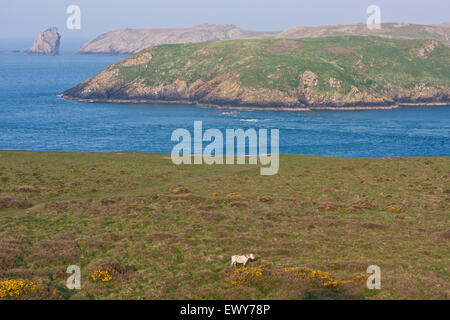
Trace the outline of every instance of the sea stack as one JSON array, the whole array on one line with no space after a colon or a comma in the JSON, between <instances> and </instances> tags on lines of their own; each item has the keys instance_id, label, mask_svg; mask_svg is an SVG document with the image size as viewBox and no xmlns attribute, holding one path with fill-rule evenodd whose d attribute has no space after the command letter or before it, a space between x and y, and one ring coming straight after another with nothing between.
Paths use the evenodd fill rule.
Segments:
<instances>
[{"instance_id":1,"label":"sea stack","mask_svg":"<svg viewBox=\"0 0 450 320\"><path fill-rule=\"evenodd\" d=\"M59 53L60 39L61 37L56 27L52 27L39 34L34 43L32 47L26 51L27 54L42 55L58 55Z\"/></svg>"}]
</instances>

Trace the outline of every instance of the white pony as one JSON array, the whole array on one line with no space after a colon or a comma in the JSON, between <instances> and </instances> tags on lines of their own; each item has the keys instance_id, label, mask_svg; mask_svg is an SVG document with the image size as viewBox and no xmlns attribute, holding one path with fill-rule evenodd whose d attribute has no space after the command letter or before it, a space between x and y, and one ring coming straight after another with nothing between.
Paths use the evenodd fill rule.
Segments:
<instances>
[{"instance_id":1,"label":"white pony","mask_svg":"<svg viewBox=\"0 0 450 320\"><path fill-rule=\"evenodd\" d=\"M236 266L237 263L242 264L245 266L247 264L248 260L252 260L255 259L253 254L248 254L244 255L237 255L231 256L231 265L229 266Z\"/></svg>"}]
</instances>

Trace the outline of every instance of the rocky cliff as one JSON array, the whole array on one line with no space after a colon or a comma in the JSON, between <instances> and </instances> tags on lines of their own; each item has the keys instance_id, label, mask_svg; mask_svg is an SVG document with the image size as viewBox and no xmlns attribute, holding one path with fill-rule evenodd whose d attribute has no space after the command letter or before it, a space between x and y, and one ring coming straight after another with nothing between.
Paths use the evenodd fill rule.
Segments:
<instances>
[{"instance_id":1,"label":"rocky cliff","mask_svg":"<svg viewBox=\"0 0 450 320\"><path fill-rule=\"evenodd\" d=\"M63 98L84 101L145 102L173 102L192 103L225 107L286 109L292 110L390 108L403 104L449 104L450 70L450 49L436 40L396 40L377 37L340 36L303 39L239 40L177 45L165 45L149 48L114 64L90 79L63 93Z\"/></svg>"},{"instance_id":2,"label":"rocky cliff","mask_svg":"<svg viewBox=\"0 0 450 320\"><path fill-rule=\"evenodd\" d=\"M56 27L48 29L38 35L32 47L26 51L27 54L48 55L55 55L59 54L60 41L61 37Z\"/></svg>"},{"instance_id":3,"label":"rocky cliff","mask_svg":"<svg viewBox=\"0 0 450 320\"><path fill-rule=\"evenodd\" d=\"M224 25L202 24L187 28L161 29L119 29L99 36L83 45L78 54L131 54L152 46L164 44L189 43L235 39L254 38L261 38L274 37L278 32L251 31L243 30L233 25Z\"/></svg>"}]
</instances>

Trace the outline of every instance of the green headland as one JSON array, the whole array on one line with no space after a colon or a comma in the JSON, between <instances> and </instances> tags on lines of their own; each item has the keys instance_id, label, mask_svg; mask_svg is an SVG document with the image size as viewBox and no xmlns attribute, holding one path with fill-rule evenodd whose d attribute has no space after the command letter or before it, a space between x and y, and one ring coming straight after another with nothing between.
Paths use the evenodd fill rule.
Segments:
<instances>
[{"instance_id":1,"label":"green headland","mask_svg":"<svg viewBox=\"0 0 450 320\"><path fill-rule=\"evenodd\" d=\"M435 40L422 40L390 39L372 36L338 36L332 37L293 39L236 40L185 44L160 45L143 50L110 66L92 78L63 93L64 98L83 101L144 102L167 102L190 103L223 107L305 110L312 109L339 109L391 108L409 104L432 105L449 104L450 72L450 48Z\"/></svg>"}]
</instances>

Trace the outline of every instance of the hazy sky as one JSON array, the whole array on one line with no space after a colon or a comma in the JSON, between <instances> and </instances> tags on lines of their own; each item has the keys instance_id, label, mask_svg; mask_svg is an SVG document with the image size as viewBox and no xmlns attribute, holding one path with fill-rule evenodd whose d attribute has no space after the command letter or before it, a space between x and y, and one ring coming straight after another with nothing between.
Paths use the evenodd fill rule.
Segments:
<instances>
[{"instance_id":1,"label":"hazy sky","mask_svg":"<svg viewBox=\"0 0 450 320\"><path fill-rule=\"evenodd\" d=\"M243 29L266 30L281 30L297 25L311 26L329 24L347 24L367 21L366 9L371 3L381 7L382 22L396 21L427 24L435 24L450 20L450 0L310 0L306 1L300 0L68 0L0 0L0 39L17 38L34 39L39 32L51 26L57 26L65 39L88 39L101 33L124 27L136 28L184 27L206 22L216 24L235 24ZM72 4L78 5L81 9L81 30L67 30L66 25L67 17L66 8Z\"/></svg>"}]
</instances>

